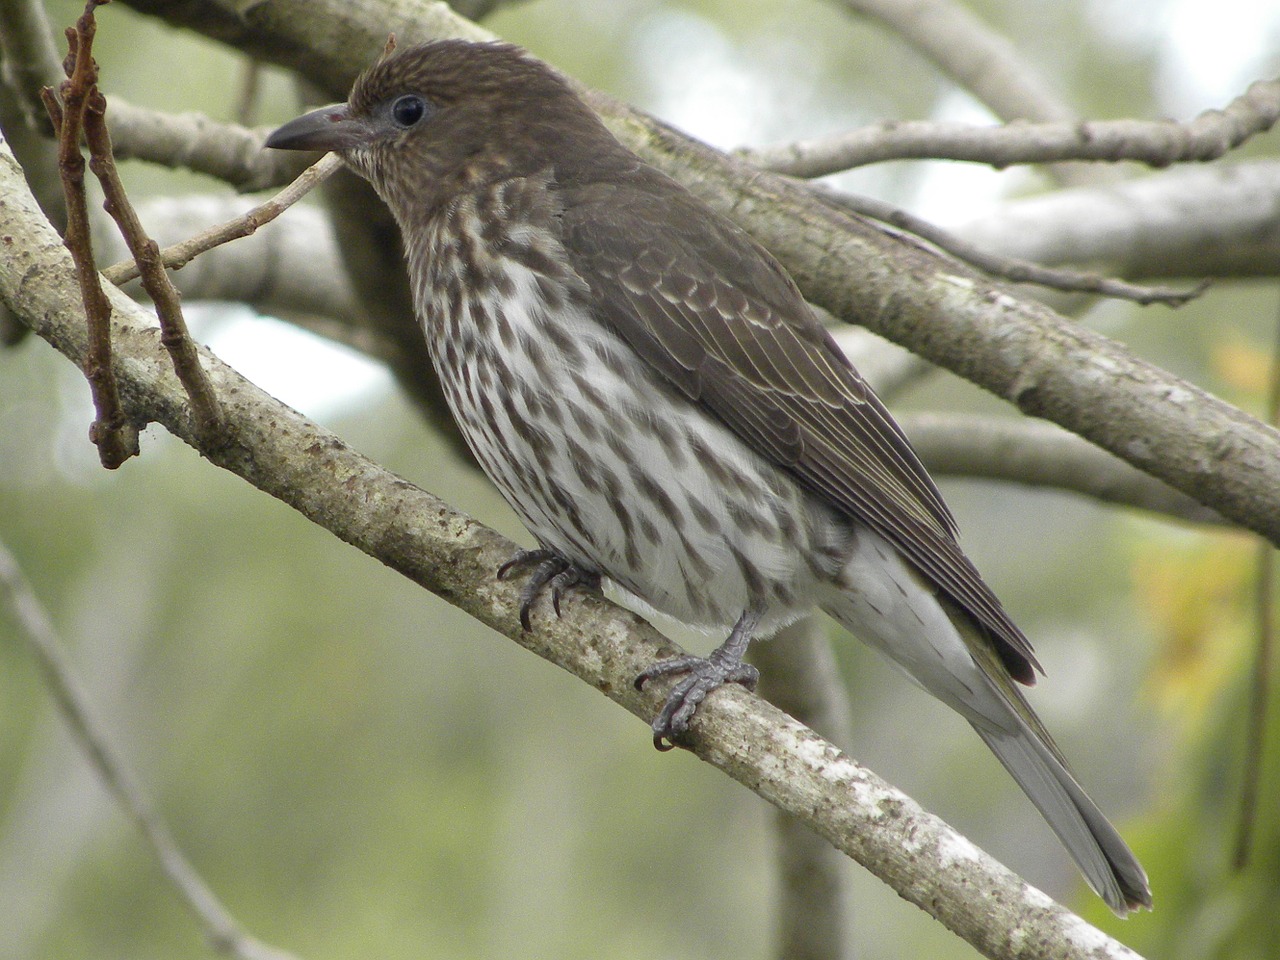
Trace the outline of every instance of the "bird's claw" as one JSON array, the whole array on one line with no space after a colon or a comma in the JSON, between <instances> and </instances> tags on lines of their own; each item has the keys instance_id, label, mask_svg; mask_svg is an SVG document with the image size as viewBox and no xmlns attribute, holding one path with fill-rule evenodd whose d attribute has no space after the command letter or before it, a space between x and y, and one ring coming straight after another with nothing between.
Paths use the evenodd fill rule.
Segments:
<instances>
[{"instance_id":1,"label":"bird's claw","mask_svg":"<svg viewBox=\"0 0 1280 960\"><path fill-rule=\"evenodd\" d=\"M576 586L599 587L600 575L582 568L551 550L540 548L519 551L497 570L497 579L506 579L517 569L533 566L533 570L521 591L520 598L519 617L523 630L531 631L531 614L532 606L545 589L550 585L552 597L552 606L557 616L561 616L561 599L568 590Z\"/></svg>"},{"instance_id":2,"label":"bird's claw","mask_svg":"<svg viewBox=\"0 0 1280 960\"><path fill-rule=\"evenodd\" d=\"M714 652L711 657L684 656L659 662L642 671L633 682L637 690L642 689L647 682L655 678L679 673L688 674L672 688L662 708L651 723L654 746L661 751L671 751L688 730L690 722L698 707L710 692L727 683L738 683L753 692L759 679L758 669L744 662L716 656Z\"/></svg>"}]
</instances>

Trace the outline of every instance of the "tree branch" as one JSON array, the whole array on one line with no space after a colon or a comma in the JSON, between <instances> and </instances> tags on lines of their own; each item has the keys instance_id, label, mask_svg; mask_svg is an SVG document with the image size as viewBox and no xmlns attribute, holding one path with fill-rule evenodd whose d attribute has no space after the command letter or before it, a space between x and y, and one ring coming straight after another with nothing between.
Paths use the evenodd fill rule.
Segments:
<instances>
[{"instance_id":1,"label":"tree branch","mask_svg":"<svg viewBox=\"0 0 1280 960\"><path fill-rule=\"evenodd\" d=\"M1076 119L1075 110L1054 92L1035 66L1022 57L1008 39L982 22L975 14L952 0L834 0L837 6L879 22L931 61L947 76L976 97L1003 121L1069 122ZM1071 164L1057 164L1050 169L1060 182L1081 184L1098 181L1098 170Z\"/></svg>"},{"instance_id":2,"label":"tree branch","mask_svg":"<svg viewBox=\"0 0 1280 960\"><path fill-rule=\"evenodd\" d=\"M1203 168L1183 168L1103 187L1066 190L1003 203L984 216L953 228L955 232L987 250L1015 255L1046 264L1088 263L1129 278L1280 276L1280 160L1261 160Z\"/></svg>"},{"instance_id":3,"label":"tree branch","mask_svg":"<svg viewBox=\"0 0 1280 960\"><path fill-rule=\"evenodd\" d=\"M1066 121L1073 119L1073 109L1055 94L1033 65L1022 58L1009 40L990 28L965 8L949 0L834 0L835 4L855 14L879 21L934 63L939 69L1005 120Z\"/></svg>"},{"instance_id":4,"label":"tree branch","mask_svg":"<svg viewBox=\"0 0 1280 960\"><path fill-rule=\"evenodd\" d=\"M1190 161L1203 162L1218 159L1259 133L1269 130L1280 116L1280 80L1257 81L1223 109L1207 110L1186 123L1169 120L1145 121L1132 119L1045 123L1013 122L1001 127L979 127L966 124L919 121L886 122L829 137L734 151L736 157L764 169L801 178L821 177L871 163L902 159L947 159L988 164L1001 169L1014 164L1078 160L1113 162L1135 161L1157 167Z\"/></svg>"},{"instance_id":5,"label":"tree branch","mask_svg":"<svg viewBox=\"0 0 1280 960\"><path fill-rule=\"evenodd\" d=\"M294 507L305 516L647 719L665 696L666 683L638 693L630 682L644 666L672 654L671 646L640 620L595 596L574 595L564 601L565 621L539 615L534 631L522 632L516 614L519 587L495 580L494 571L511 553L511 543L356 453L338 438L266 395L207 353L201 356L227 412L229 441L203 449L191 428L187 400L172 371L150 318L113 288L107 291L116 315L116 371L123 397L136 419L159 422L213 462ZM1132 957L1130 952L1026 884L918 806L795 721L744 690L726 688L708 699L694 723L694 752L810 826L990 957ZM69 258L24 185L21 171L6 149L0 151L0 235L12 238L0 263L0 297L42 337L75 362L83 360L86 344L76 282Z\"/></svg>"},{"instance_id":6,"label":"tree branch","mask_svg":"<svg viewBox=\"0 0 1280 960\"><path fill-rule=\"evenodd\" d=\"M988 417L963 414L907 413L897 418L926 466L933 474L1003 481L1079 493L1103 502L1145 510L1188 522L1225 525L1224 518L1189 497L1071 433L1047 423L1032 420Z\"/></svg>"},{"instance_id":7,"label":"tree branch","mask_svg":"<svg viewBox=\"0 0 1280 960\"><path fill-rule=\"evenodd\" d=\"M88 210L84 184L85 161L80 149L88 105L96 93L97 67L90 53L94 33L93 0L89 1L75 28L68 28L69 53L64 65L67 78L59 84L57 97L49 86L40 91L58 141L58 167L66 201L68 222L63 241L75 260L90 338L82 369L89 383L97 416L90 428L90 439L97 445L102 465L113 470L138 453L138 428L125 417L112 370L111 310L96 269L91 247Z\"/></svg>"},{"instance_id":8,"label":"tree branch","mask_svg":"<svg viewBox=\"0 0 1280 960\"><path fill-rule=\"evenodd\" d=\"M82 685L66 657L50 617L34 593L14 557L0 543L0 604L9 608L23 638L34 655L66 723L94 769L146 840L165 874L201 923L207 940L217 950L240 960L295 960L294 956L260 941L245 932L205 882L178 845L162 817L147 796L136 775L111 744L94 716Z\"/></svg>"},{"instance_id":9,"label":"tree branch","mask_svg":"<svg viewBox=\"0 0 1280 960\"><path fill-rule=\"evenodd\" d=\"M179 270L197 256L223 244L252 235L261 227L275 219L308 192L341 168L341 160L336 155L326 154L276 195L227 221L218 224L196 235L158 251L157 256L165 269ZM132 262L122 262L102 270L103 275L111 282L120 285L138 277L142 266L136 259Z\"/></svg>"}]
</instances>

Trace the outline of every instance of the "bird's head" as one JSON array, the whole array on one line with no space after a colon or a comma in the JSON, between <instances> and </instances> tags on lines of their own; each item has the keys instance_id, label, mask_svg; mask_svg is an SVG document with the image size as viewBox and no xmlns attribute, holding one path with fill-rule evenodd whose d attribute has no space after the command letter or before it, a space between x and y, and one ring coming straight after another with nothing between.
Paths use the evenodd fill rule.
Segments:
<instances>
[{"instance_id":1,"label":"bird's head","mask_svg":"<svg viewBox=\"0 0 1280 960\"><path fill-rule=\"evenodd\" d=\"M347 103L321 108L289 122L270 135L265 144L271 148L338 152L352 168L368 179L398 215L432 208L456 193L504 179L549 171L558 180L584 179L619 146L559 75L512 44L445 40L404 49L383 57L356 80Z\"/></svg>"}]
</instances>

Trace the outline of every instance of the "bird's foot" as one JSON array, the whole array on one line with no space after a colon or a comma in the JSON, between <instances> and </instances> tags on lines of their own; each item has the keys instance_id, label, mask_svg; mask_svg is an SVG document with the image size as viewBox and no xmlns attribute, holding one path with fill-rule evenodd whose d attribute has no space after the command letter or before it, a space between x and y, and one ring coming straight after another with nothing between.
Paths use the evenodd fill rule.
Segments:
<instances>
[{"instance_id":1,"label":"bird's foot","mask_svg":"<svg viewBox=\"0 0 1280 960\"><path fill-rule=\"evenodd\" d=\"M526 631L531 630L531 608L547 586L551 588L552 606L558 618L561 614L560 603L564 594L574 586L599 587L601 579L599 574L578 566L571 561L549 549L541 548L530 550L520 550L497 570L497 579L506 579L517 570L530 567L534 568L521 591L519 615L522 628Z\"/></svg>"},{"instance_id":2,"label":"bird's foot","mask_svg":"<svg viewBox=\"0 0 1280 960\"><path fill-rule=\"evenodd\" d=\"M727 640L708 657L684 656L659 662L642 671L633 682L638 691L651 679L674 674L688 674L673 687L660 711L651 723L654 746L661 751L673 750L677 740L685 734L698 707L710 692L727 683L738 683L753 692L759 679L758 669L742 660L758 617L745 613Z\"/></svg>"}]
</instances>

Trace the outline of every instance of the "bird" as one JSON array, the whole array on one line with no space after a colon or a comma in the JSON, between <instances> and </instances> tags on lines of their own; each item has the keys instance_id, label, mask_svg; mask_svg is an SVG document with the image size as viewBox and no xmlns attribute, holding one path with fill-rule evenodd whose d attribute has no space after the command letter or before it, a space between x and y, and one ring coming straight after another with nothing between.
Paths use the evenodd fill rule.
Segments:
<instances>
[{"instance_id":1,"label":"bird","mask_svg":"<svg viewBox=\"0 0 1280 960\"><path fill-rule=\"evenodd\" d=\"M659 661L635 678L638 688L660 677L678 677L651 727L660 750L682 741L702 700L726 682L754 688L759 672L743 660L748 645L819 607L970 723L1042 814L1095 891L1120 916L1152 902L1147 875L1123 839L1085 792L1021 691L1041 671L1030 644L959 546L956 521L902 430L832 338L783 267L745 231L620 143L562 75L513 44L446 39L387 51L355 81L347 102L314 110L283 125L266 139L267 148L336 152L386 203L400 228L417 317L449 406L472 453L538 543L499 568L499 578L526 571L518 613L529 630L533 605L547 593L557 614L565 591L610 583L633 605L727 637L711 654Z\"/></svg>"}]
</instances>

